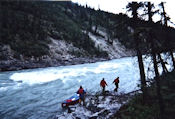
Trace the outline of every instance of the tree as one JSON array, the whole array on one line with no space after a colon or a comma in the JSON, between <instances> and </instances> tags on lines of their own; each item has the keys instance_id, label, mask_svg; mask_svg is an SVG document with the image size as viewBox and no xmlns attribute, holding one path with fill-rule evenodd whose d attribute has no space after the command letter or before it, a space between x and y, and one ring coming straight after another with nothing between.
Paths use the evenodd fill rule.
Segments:
<instances>
[{"instance_id":1,"label":"tree","mask_svg":"<svg viewBox=\"0 0 175 119\"><path fill-rule=\"evenodd\" d=\"M141 50L139 46L140 46L140 39L138 37L138 33L137 35L136 31L138 28L138 23L137 25L138 19L138 9L144 5L142 3L132 2L128 4L126 8L129 9L127 10L132 12L133 20L134 28L135 32L134 36L135 42L136 46L135 44L137 55L139 66L140 71L141 83L141 89L143 93L143 100L144 102L147 100L145 99L147 95L146 84L145 74L143 62L142 54Z\"/></svg>"},{"instance_id":2,"label":"tree","mask_svg":"<svg viewBox=\"0 0 175 119\"><path fill-rule=\"evenodd\" d=\"M152 11L152 10L154 6L155 5L150 3L152 2L146 2L145 5L147 8L147 13L146 13L148 16L148 21L150 25L150 27L153 22L152 18L154 14L158 12L159 11ZM162 58L160 53L158 52L157 54L159 59L162 66L163 72L165 73L169 71L167 69L165 63ZM159 39L154 39L157 40Z\"/></svg>"},{"instance_id":3,"label":"tree","mask_svg":"<svg viewBox=\"0 0 175 119\"><path fill-rule=\"evenodd\" d=\"M160 76L158 70L158 64L156 56L157 52L155 51L157 51L155 45L155 40L154 33L152 29L150 29L149 34L149 39L148 39L151 45L151 52L153 60L154 68L155 75L156 85L157 86L156 89L159 103L160 109L160 117L163 118L164 109L164 105L162 97L160 90L161 90L160 80ZM148 9L148 13L149 19L148 17L149 21L148 19L150 25L151 25L153 13L152 15L152 9L153 5L149 2L147 4ZM159 55L161 54L159 53L158 53Z\"/></svg>"},{"instance_id":4,"label":"tree","mask_svg":"<svg viewBox=\"0 0 175 119\"><path fill-rule=\"evenodd\" d=\"M150 35L149 40L151 44L151 52L153 60L154 70L155 74L156 86L157 97L159 102L160 112L160 118L163 119L164 109L164 105L161 93L160 89L161 90L160 80L160 76L158 70L158 63L156 57L156 49L155 44L153 38L153 33L151 30L149 34Z\"/></svg>"},{"instance_id":5,"label":"tree","mask_svg":"<svg viewBox=\"0 0 175 119\"><path fill-rule=\"evenodd\" d=\"M164 20L163 21L164 23L163 24L167 27L168 26L167 22L169 22L167 21L171 19L168 17L167 18L167 13L165 12L164 3L166 2L162 2L158 5L162 8L163 13L162 11L161 16L162 16ZM175 62L173 54L173 50L171 47L169 53L170 51L170 55L173 63L174 71L175 69ZM169 39L168 33L167 36Z\"/></svg>"}]
</instances>

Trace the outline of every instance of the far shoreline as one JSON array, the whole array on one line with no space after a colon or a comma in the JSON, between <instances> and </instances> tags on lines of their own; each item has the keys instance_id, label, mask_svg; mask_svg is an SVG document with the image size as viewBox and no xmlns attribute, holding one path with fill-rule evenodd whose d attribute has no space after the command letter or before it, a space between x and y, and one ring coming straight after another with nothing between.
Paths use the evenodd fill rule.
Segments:
<instances>
[{"instance_id":1,"label":"far shoreline","mask_svg":"<svg viewBox=\"0 0 175 119\"><path fill-rule=\"evenodd\" d=\"M106 58L88 58L84 57L79 58L75 58L68 61L69 60L63 60L59 61L52 63L54 62L46 62L48 61L44 62L43 61L39 62L33 62L27 61L27 63L26 63L23 61L18 60L13 62L13 61L8 64L6 64L3 66L2 62L0 62L1 66L0 67L0 72L17 71L29 69L46 68L51 67L68 66L82 64L90 63L94 63L103 61L107 61L111 60L124 58L129 57L135 57L133 56L123 56L119 58L112 58L114 59ZM6 63L5 61L4 63Z\"/></svg>"}]
</instances>

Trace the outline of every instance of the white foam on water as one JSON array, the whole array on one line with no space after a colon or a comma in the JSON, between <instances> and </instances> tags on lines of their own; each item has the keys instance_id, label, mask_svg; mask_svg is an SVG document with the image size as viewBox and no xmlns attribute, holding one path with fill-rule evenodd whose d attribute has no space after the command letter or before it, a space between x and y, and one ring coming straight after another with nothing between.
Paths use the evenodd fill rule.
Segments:
<instances>
[{"instance_id":1,"label":"white foam on water","mask_svg":"<svg viewBox=\"0 0 175 119\"><path fill-rule=\"evenodd\" d=\"M0 87L0 91L6 91L8 88L9 87Z\"/></svg>"},{"instance_id":2,"label":"white foam on water","mask_svg":"<svg viewBox=\"0 0 175 119\"><path fill-rule=\"evenodd\" d=\"M83 68L83 64L81 65L76 65L63 68L64 67L51 68L39 69L34 71L28 72L17 72L11 75L10 78L11 79L17 82L21 81L22 83L26 83L31 85L34 84L39 84L48 82L60 79L61 80L62 80L64 84L67 81L72 79L73 78L83 76L87 76L89 72L90 73L100 74L99 73L111 72L108 70L121 67L121 65L117 63L113 62L106 62L102 63L98 63L88 64L89 65L87 68L86 64ZM77 79L80 83L82 79L78 78Z\"/></svg>"},{"instance_id":3,"label":"white foam on water","mask_svg":"<svg viewBox=\"0 0 175 119\"><path fill-rule=\"evenodd\" d=\"M55 67L39 69L13 73L10 77L13 81L25 83L31 85L36 84L40 84L50 82L56 80L62 80L63 83L66 83L71 80L74 81L78 82L79 84L89 86L84 88L92 87L91 83L93 82L94 85L97 86L103 77L110 83L117 77L119 76L121 81L119 85L119 87L123 88L123 90L131 91L137 87L138 83L140 83L140 78L138 65L137 61L137 57L131 58L133 57L126 57L128 58L124 58L113 60L88 64L75 65L69 66ZM148 59L146 59L144 64L147 68L151 60L150 56ZM107 87L107 89L112 90L114 87L114 85L111 85ZM149 74L147 74L147 71L145 71L146 75L150 75L150 73L152 77L155 74L150 72ZM96 89L100 89L98 86ZM91 79L89 79L90 77L91 75ZM85 80L83 79L86 78ZM88 81L90 80L91 82Z\"/></svg>"},{"instance_id":4,"label":"white foam on water","mask_svg":"<svg viewBox=\"0 0 175 119\"><path fill-rule=\"evenodd\" d=\"M113 69L121 67L121 65L117 63L112 63L108 62L110 63L107 62L102 64L101 64L97 67L96 67L94 72L97 74L100 73L109 72L110 69Z\"/></svg>"},{"instance_id":5,"label":"white foam on water","mask_svg":"<svg viewBox=\"0 0 175 119\"><path fill-rule=\"evenodd\" d=\"M11 79L15 81L22 81L23 83L32 84L39 84L48 82L60 79L63 79L71 76L73 77L79 75L74 71L69 71L63 70L59 71L61 70L55 71L57 70L53 71L52 70L50 71L48 70L44 71L40 70L42 71L28 72L14 73L14 74L10 76L10 80ZM72 70L71 68L70 70Z\"/></svg>"}]
</instances>

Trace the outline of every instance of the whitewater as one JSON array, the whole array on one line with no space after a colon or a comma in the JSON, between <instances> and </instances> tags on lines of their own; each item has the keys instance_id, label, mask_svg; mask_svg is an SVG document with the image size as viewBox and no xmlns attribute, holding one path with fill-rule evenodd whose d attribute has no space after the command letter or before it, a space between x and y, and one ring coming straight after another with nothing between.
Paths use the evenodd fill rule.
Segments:
<instances>
[{"instance_id":1,"label":"whitewater","mask_svg":"<svg viewBox=\"0 0 175 119\"><path fill-rule=\"evenodd\" d=\"M140 78L138 65L136 57L127 57L124 58L107 61L92 63L82 64L78 65L64 66L44 68L32 69L16 71L6 72L1 72L0 75L0 119L21 119L19 118L27 119L38 119L36 118L45 119L54 119L56 114L61 114L65 111L61 107L61 102L66 99L73 95L78 89L81 84L85 90L90 94L102 91L99 84L102 78L106 78L105 79L108 85L106 90L110 91L114 90L115 86L112 82L116 77L120 77L119 89L118 92L121 93L127 93L138 89L139 82Z\"/></svg>"}]
</instances>

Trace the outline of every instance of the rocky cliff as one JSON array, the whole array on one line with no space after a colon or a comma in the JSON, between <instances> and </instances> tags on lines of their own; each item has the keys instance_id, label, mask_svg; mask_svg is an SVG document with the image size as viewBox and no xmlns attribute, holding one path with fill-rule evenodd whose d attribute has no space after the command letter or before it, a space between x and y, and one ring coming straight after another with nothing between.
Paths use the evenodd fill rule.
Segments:
<instances>
[{"instance_id":1,"label":"rocky cliff","mask_svg":"<svg viewBox=\"0 0 175 119\"><path fill-rule=\"evenodd\" d=\"M121 42L122 36L123 34L114 29L116 24L118 24L124 20L122 19L128 19L127 16L121 14L117 15L101 11L101 10L96 11L93 9L86 7L86 8L70 2L43 2L39 1L35 2L24 1L8 2L2 1L0 4L1 20L0 49L0 71L13 70L42 67L55 66L75 64L90 62L94 62L104 60L117 58L134 55L134 52L125 47ZM127 26L123 31L129 31Z\"/></svg>"}]
</instances>

